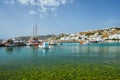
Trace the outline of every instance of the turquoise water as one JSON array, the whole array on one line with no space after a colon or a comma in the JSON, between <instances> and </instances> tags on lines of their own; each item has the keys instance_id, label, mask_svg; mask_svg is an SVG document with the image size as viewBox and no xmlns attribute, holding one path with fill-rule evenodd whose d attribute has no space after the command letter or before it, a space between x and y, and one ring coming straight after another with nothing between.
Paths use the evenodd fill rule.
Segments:
<instances>
[{"instance_id":1,"label":"turquoise water","mask_svg":"<svg viewBox=\"0 0 120 80\"><path fill-rule=\"evenodd\" d=\"M50 67L55 65L74 64L79 64L84 63L82 64L93 63L91 64L98 63L111 65L115 65L120 64L120 43L101 43L97 44L81 45L78 43L63 43L63 45L57 46L51 46L51 48L49 49L41 49L37 47L31 47L27 46L21 47L16 47L10 48L4 47L0 47L0 67L3 66L5 67L0 68L0 71L3 71L15 69L23 69L21 68L26 67L35 66L33 67L42 66L46 66Z\"/></svg>"}]
</instances>

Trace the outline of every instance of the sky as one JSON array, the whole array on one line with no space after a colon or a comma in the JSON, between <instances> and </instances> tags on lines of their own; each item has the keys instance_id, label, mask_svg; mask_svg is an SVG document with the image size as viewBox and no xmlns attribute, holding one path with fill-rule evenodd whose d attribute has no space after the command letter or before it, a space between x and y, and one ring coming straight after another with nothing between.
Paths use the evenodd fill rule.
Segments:
<instances>
[{"instance_id":1,"label":"sky","mask_svg":"<svg viewBox=\"0 0 120 80\"><path fill-rule=\"evenodd\" d=\"M34 27L37 23L38 30L38 34L40 35L55 34L57 35L61 33L72 34L70 33L80 32L84 31L102 29L117 26L119 27L120 25L120 0L0 0L0 39L3 38L8 38L22 36L32 36L33 34L33 25Z\"/></svg>"}]
</instances>

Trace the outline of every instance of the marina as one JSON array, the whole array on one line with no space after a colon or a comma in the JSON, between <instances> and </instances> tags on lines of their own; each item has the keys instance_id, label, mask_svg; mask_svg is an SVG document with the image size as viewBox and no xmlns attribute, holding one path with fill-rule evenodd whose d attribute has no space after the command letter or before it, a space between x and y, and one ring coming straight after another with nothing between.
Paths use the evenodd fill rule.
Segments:
<instances>
[{"instance_id":1,"label":"marina","mask_svg":"<svg viewBox=\"0 0 120 80\"><path fill-rule=\"evenodd\" d=\"M0 80L120 80L120 0L0 0Z\"/></svg>"},{"instance_id":2,"label":"marina","mask_svg":"<svg viewBox=\"0 0 120 80\"><path fill-rule=\"evenodd\" d=\"M116 43L104 44L103 43L87 45L82 45L78 43L62 43L62 45L56 46L52 45L50 49L44 49L37 47L31 46L13 47L0 47L0 79L7 79L11 78L18 79L23 79L25 74L27 79L30 75L31 75L35 74L33 78L30 79L34 79L37 78L41 76L40 80L41 79L52 78L49 80L55 79L59 79L60 73L58 72L63 71L65 72L61 75L65 75L70 77L67 79L74 79L73 77L78 77L76 78L75 79L83 79L84 77L85 76L80 77L78 73L80 73L80 74L88 75L89 76L85 78L89 78L91 79L94 77L92 76L97 76L96 78L97 80L100 76L101 78L101 80L105 78L104 77L108 79L119 79L120 74L119 70L120 70L120 47L120 43ZM103 72L101 71L106 72L108 68L109 69L108 76L99 73ZM75 75L71 75L71 77L68 75L65 74L73 74L72 69L73 71L75 70L74 74L77 74ZM86 73L86 71L90 69L90 68L94 69L93 70L92 73L91 70ZM12 75L12 76L8 78L4 76L6 75L7 76ZM83 71L83 73L82 74L81 73L81 68ZM26 72L28 75L27 75L23 72L26 71ZM36 73L36 69L37 70L39 74ZM66 72L66 70L68 70L71 72ZM52 76L53 73L55 77ZM42 76L45 75L46 75L46 77ZM43 73L40 72L43 71ZM93 74L91 75L90 73L91 73ZM56 72L53 71L55 70ZM21 72L22 74L19 73ZM48 73L50 72L51 74ZM65 67L65 71L64 69ZM97 71L96 69L97 67Z\"/></svg>"}]
</instances>

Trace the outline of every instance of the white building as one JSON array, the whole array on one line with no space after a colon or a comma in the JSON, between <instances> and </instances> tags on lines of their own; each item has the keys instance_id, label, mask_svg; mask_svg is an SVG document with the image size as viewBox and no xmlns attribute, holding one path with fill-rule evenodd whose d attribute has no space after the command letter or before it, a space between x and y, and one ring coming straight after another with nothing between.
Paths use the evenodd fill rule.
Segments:
<instances>
[{"instance_id":1,"label":"white building","mask_svg":"<svg viewBox=\"0 0 120 80\"><path fill-rule=\"evenodd\" d=\"M113 34L115 35L110 35L108 39L120 39L120 34Z\"/></svg>"}]
</instances>

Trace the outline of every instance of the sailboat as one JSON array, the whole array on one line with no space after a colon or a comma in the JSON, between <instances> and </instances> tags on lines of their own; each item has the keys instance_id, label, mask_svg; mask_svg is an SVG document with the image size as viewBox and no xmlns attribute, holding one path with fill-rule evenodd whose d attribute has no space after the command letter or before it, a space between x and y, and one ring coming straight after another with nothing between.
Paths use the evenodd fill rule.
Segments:
<instances>
[{"instance_id":1,"label":"sailboat","mask_svg":"<svg viewBox=\"0 0 120 80\"><path fill-rule=\"evenodd\" d=\"M37 23L35 27L33 27L33 35L30 39L26 44L26 45L31 46L38 46L38 42L39 42L37 35Z\"/></svg>"},{"instance_id":2,"label":"sailboat","mask_svg":"<svg viewBox=\"0 0 120 80\"><path fill-rule=\"evenodd\" d=\"M57 43L54 38L54 29L52 27L52 36L50 42L49 40L49 45L57 45Z\"/></svg>"},{"instance_id":3,"label":"sailboat","mask_svg":"<svg viewBox=\"0 0 120 80\"><path fill-rule=\"evenodd\" d=\"M48 49L50 48L49 44L46 42L39 40L37 36L37 25L36 23L35 32L34 30L33 28L33 35L34 37L34 32L36 35L34 38L34 43L33 41L34 45L34 46L38 46L39 48Z\"/></svg>"}]
</instances>

